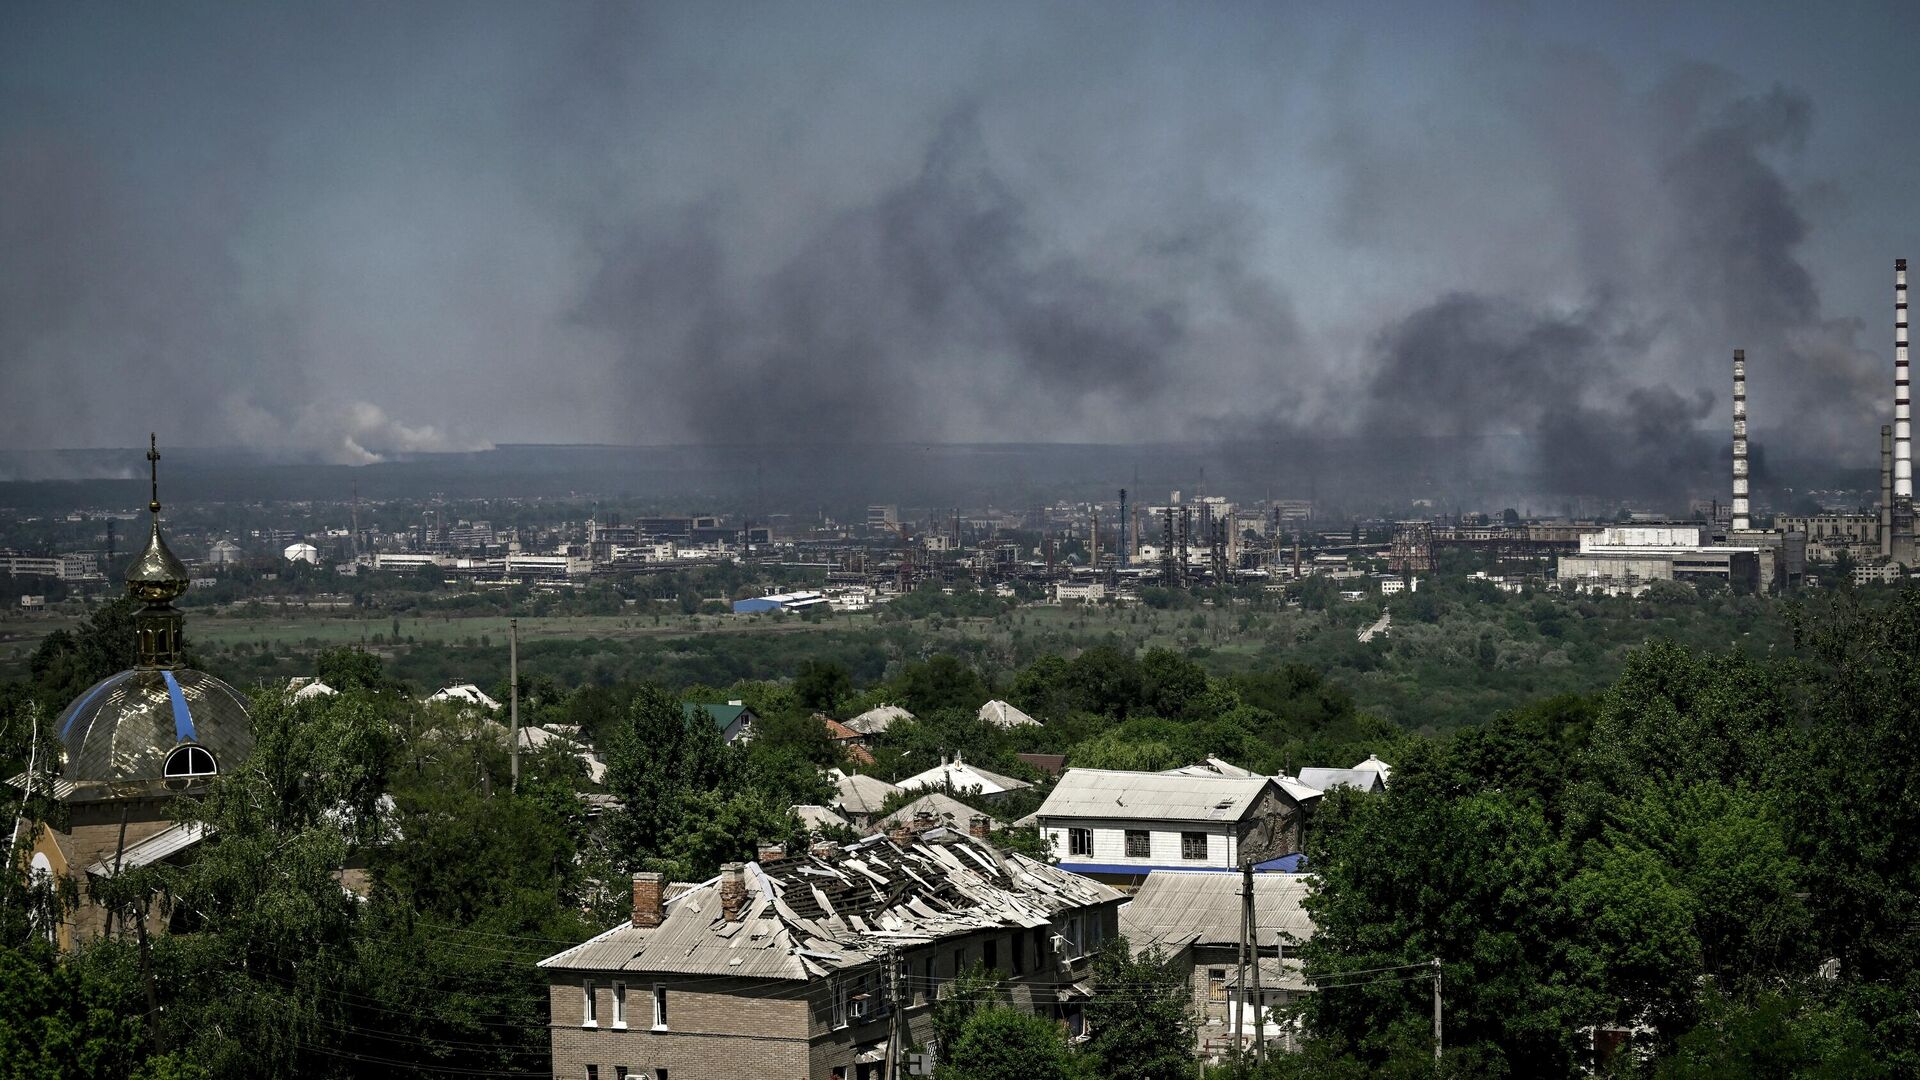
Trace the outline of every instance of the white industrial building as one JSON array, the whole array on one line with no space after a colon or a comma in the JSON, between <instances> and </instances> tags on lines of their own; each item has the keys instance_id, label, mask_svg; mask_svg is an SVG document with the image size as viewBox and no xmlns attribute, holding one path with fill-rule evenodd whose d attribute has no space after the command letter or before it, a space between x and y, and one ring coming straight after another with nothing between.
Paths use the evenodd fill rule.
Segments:
<instances>
[{"instance_id":1,"label":"white industrial building","mask_svg":"<svg viewBox=\"0 0 1920 1080\"><path fill-rule=\"evenodd\" d=\"M1608 526L1599 533L1580 536L1580 553L1559 558L1558 580L1562 589L1599 590L1609 595L1640 595L1656 581L1718 581L1738 591L1758 591L1764 587L1761 564L1764 550L1757 546L1705 545L1698 526Z\"/></svg>"}]
</instances>

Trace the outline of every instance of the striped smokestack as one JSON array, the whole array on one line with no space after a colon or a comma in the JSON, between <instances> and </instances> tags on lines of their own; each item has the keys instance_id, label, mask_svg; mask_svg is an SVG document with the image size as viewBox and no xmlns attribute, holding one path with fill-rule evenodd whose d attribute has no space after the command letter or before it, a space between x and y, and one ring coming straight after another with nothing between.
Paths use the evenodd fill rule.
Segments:
<instances>
[{"instance_id":1,"label":"striped smokestack","mask_svg":"<svg viewBox=\"0 0 1920 1080\"><path fill-rule=\"evenodd\" d=\"M1744 349L1735 349L1733 355L1734 384L1733 393L1733 492L1731 529L1742 532L1750 528L1748 487L1749 475L1748 467L1747 414Z\"/></svg>"},{"instance_id":2,"label":"striped smokestack","mask_svg":"<svg viewBox=\"0 0 1920 1080\"><path fill-rule=\"evenodd\" d=\"M1903 257L1895 262L1895 405L1894 428L1894 495L1896 499L1912 499L1913 493L1911 450L1911 418L1910 414L1906 261Z\"/></svg>"},{"instance_id":3,"label":"striped smokestack","mask_svg":"<svg viewBox=\"0 0 1920 1080\"><path fill-rule=\"evenodd\" d=\"M1879 511L1879 553L1883 556L1892 556L1893 509L1892 488L1892 427L1884 424L1881 428L1881 496Z\"/></svg>"}]
</instances>

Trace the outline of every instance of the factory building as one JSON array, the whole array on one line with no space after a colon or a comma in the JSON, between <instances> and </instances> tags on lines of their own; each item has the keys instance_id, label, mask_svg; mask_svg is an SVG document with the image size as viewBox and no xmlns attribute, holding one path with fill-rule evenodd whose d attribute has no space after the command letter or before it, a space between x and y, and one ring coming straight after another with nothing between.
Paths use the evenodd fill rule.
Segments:
<instances>
[{"instance_id":1,"label":"factory building","mask_svg":"<svg viewBox=\"0 0 1920 1080\"><path fill-rule=\"evenodd\" d=\"M1581 537L1579 554L1561 556L1557 575L1562 588L1598 589L1610 595L1639 595L1657 581L1719 582L1738 592L1754 592L1763 589L1761 569L1763 549L1755 546L1705 545L1699 528L1694 526L1610 526L1595 534Z\"/></svg>"}]
</instances>

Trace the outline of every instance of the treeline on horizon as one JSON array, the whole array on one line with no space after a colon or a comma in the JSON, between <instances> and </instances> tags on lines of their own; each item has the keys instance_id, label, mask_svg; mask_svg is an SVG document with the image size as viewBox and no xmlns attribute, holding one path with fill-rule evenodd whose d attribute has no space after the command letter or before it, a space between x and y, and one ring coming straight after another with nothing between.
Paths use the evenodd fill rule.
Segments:
<instances>
[{"instance_id":1,"label":"treeline on horizon","mask_svg":"<svg viewBox=\"0 0 1920 1080\"><path fill-rule=\"evenodd\" d=\"M1026 798L992 808L1005 821L1037 802L1047 782L1012 755L1050 750L1088 767L1167 768L1215 755L1261 771L1350 764L1376 752L1396 767L1386 796L1329 795L1307 832L1318 934L1297 952L1329 987L1304 999L1305 1051L1269 1062L1270 1076L1552 1076L1587 1067L1594 1025L1636 1033L1631 1049L1600 1068L1613 1076L1910 1075L1920 1067L1918 803L1910 794L1920 682L1920 596L1906 592L1839 596L1794 613L1788 645L1771 653L1655 641L1635 651L1605 693L1548 696L1452 733L1425 737L1367 717L1343 688L1303 662L1216 673L1182 653L1108 645L1037 657L1000 681L951 654L907 661L879 680L855 679L859 664L804 658L778 678L668 689L647 681L569 682L523 672L522 721L573 725L603 754L619 810L590 818L577 794L592 789L577 759L556 749L523 755L517 788L496 720L421 703L378 656L348 648L324 652L316 669L341 695L297 704L265 689L255 695L255 754L178 811L215 829L190 864L144 868L100 889L115 904L157 894L176 933L100 942L63 959L34 932L34 904L60 903L9 875L0 934L0 1075L399 1076L431 1068L547 1072L546 991L533 962L620 919L624 875L645 868L696 881L765 841L802 842L787 806L830 798L821 769L844 762L813 716L897 702L918 714L877 739L870 772L904 776L951 753L1037 782ZM124 604L37 652L29 678L0 686L0 751L10 776L25 764L29 700L43 723L92 680L131 664ZM681 700L749 700L764 717L760 738L729 748L709 725L684 721ZM1428 985L1364 974L1439 957L1444 965L1448 1052L1432 1061ZM1002 732L972 715L989 693L1005 697L1047 725ZM365 867L373 890L360 902L339 888L340 867Z\"/></svg>"}]
</instances>

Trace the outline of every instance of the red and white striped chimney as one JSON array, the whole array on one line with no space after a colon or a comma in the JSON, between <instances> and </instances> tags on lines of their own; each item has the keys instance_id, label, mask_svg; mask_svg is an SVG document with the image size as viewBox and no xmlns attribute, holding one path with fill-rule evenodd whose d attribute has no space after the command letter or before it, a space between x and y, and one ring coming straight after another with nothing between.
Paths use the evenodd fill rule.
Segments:
<instances>
[{"instance_id":1,"label":"red and white striped chimney","mask_svg":"<svg viewBox=\"0 0 1920 1080\"><path fill-rule=\"evenodd\" d=\"M1894 428L1894 495L1896 499L1911 499L1913 495L1909 377L1907 291L1907 261L1903 257L1895 261L1895 405Z\"/></svg>"},{"instance_id":2,"label":"red and white striped chimney","mask_svg":"<svg viewBox=\"0 0 1920 1080\"><path fill-rule=\"evenodd\" d=\"M1742 532L1750 528L1748 483L1749 479L1747 431L1747 412L1744 349L1735 349L1733 355L1734 384L1733 389L1733 492L1731 529Z\"/></svg>"}]
</instances>

